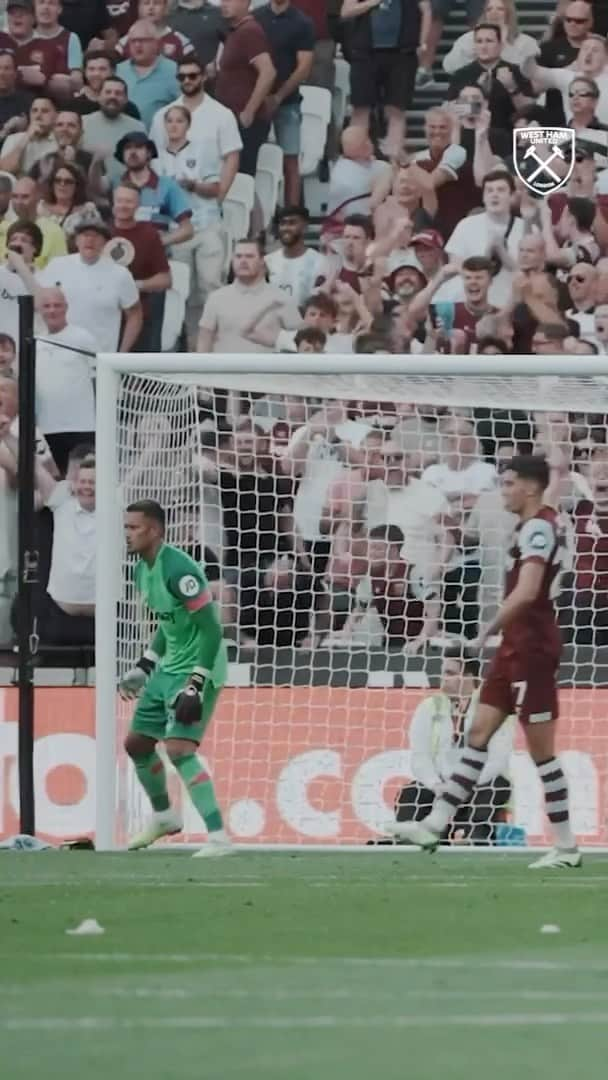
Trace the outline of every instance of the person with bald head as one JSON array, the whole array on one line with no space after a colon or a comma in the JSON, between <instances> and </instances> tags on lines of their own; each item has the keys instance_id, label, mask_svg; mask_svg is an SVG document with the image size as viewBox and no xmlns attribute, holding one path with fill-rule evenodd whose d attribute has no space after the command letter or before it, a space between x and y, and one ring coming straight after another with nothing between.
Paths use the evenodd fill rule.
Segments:
<instances>
[{"instance_id":1,"label":"person with bald head","mask_svg":"<svg viewBox=\"0 0 608 1080\"><path fill-rule=\"evenodd\" d=\"M129 58L118 65L116 74L126 82L129 98L138 108L143 122L149 131L155 112L177 99L180 91L176 75L177 68L175 62L161 53L161 42L158 29L151 21L142 19L132 25L128 34Z\"/></svg>"},{"instance_id":2,"label":"person with bald head","mask_svg":"<svg viewBox=\"0 0 608 1080\"><path fill-rule=\"evenodd\" d=\"M64 292L58 286L40 289L37 300L38 310L46 328L38 338L36 372L36 410L37 422L49 445L58 469L62 476L66 473L70 451L80 443L93 444L95 427L95 404L92 365L96 348L94 338L88 330L70 322L68 306Z\"/></svg>"},{"instance_id":3,"label":"person with bald head","mask_svg":"<svg viewBox=\"0 0 608 1080\"><path fill-rule=\"evenodd\" d=\"M37 225L41 232L43 241L41 251L35 259L35 268L39 270L44 268L53 257L67 254L66 237L61 226L48 217L40 216L38 212L40 193L36 181L30 177L21 177L14 182L11 196L10 209L0 223L0 260L5 258L8 227L16 221L27 221Z\"/></svg>"},{"instance_id":4,"label":"person with bald head","mask_svg":"<svg viewBox=\"0 0 608 1080\"><path fill-rule=\"evenodd\" d=\"M390 169L388 162L379 160L375 157L372 143L367 131L361 126L352 125L344 129L341 136L341 154L336 161L331 172L327 204L329 213L323 232L340 231L344 219L352 213L370 214L373 208L372 201L372 192L376 181Z\"/></svg>"}]
</instances>

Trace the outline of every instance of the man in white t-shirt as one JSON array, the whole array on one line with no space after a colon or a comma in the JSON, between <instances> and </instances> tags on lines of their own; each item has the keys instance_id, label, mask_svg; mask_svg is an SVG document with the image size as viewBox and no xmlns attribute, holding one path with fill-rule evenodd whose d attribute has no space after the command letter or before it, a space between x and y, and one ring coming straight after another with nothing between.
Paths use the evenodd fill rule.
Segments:
<instances>
[{"instance_id":1,"label":"man in white t-shirt","mask_svg":"<svg viewBox=\"0 0 608 1080\"><path fill-rule=\"evenodd\" d=\"M268 254L265 260L270 284L282 290L301 307L314 290L316 280L324 270L325 261L318 251L305 246L305 233L309 215L303 207L287 206L278 211L278 235L282 247Z\"/></svg>"},{"instance_id":2,"label":"man in white t-shirt","mask_svg":"<svg viewBox=\"0 0 608 1080\"><path fill-rule=\"evenodd\" d=\"M96 345L93 336L81 327L68 323L66 298L61 288L42 289L38 298L38 308L46 327L38 340L36 370L36 411L38 424L47 439L60 474L65 476L70 450L79 443L95 444L95 400L92 367Z\"/></svg>"},{"instance_id":3,"label":"man in white t-shirt","mask_svg":"<svg viewBox=\"0 0 608 1080\"><path fill-rule=\"evenodd\" d=\"M40 635L43 643L62 645L94 645L95 574L97 537L95 507L95 457L86 457L80 462L72 481L57 482L43 469L36 467L36 483L38 492L43 502L52 512L54 524L50 571L46 594L40 619Z\"/></svg>"},{"instance_id":4,"label":"man in white t-shirt","mask_svg":"<svg viewBox=\"0 0 608 1080\"><path fill-rule=\"evenodd\" d=\"M515 188L513 177L502 168L498 168L485 175L482 187L484 213L471 215L458 222L444 249L452 262L462 262L471 256L486 256L495 259L500 268L493 278L488 295L489 304L498 307L505 307L511 300L513 273L512 268L516 263L520 243L525 231L523 218L516 217L511 204ZM454 278L452 282L442 290L440 300L464 301L463 285L460 278Z\"/></svg>"},{"instance_id":5,"label":"man in white t-shirt","mask_svg":"<svg viewBox=\"0 0 608 1080\"><path fill-rule=\"evenodd\" d=\"M549 68L538 65L534 57L528 58L521 67L522 73L533 82L534 87L538 92L553 88L560 90L562 94L564 111L566 116L572 115L568 94L570 83L574 80L581 77L592 79L598 87L599 95L595 111L596 118L602 123L608 123L608 41L600 34L589 34L582 43L577 57L574 63L568 67Z\"/></svg>"},{"instance_id":6,"label":"man in white t-shirt","mask_svg":"<svg viewBox=\"0 0 608 1080\"><path fill-rule=\"evenodd\" d=\"M186 312L186 324L190 349L195 349L198 324L207 296L222 284L226 255L226 237L222 222L222 204L238 171L242 143L234 113L205 94L202 88L204 80L200 62L194 57L187 57L178 66L178 77L184 88L184 94L172 105L159 111L153 123L153 130L163 132L157 143L158 157L155 167L160 174L175 179L185 193L192 213L193 237L172 248L173 258L186 263L190 268L191 280ZM189 89L200 82L200 103L195 106ZM166 141L172 132L171 145Z\"/></svg>"},{"instance_id":7,"label":"man in white t-shirt","mask_svg":"<svg viewBox=\"0 0 608 1080\"><path fill-rule=\"evenodd\" d=\"M159 151L167 147L167 137L164 119L166 111L175 105L181 105L187 109L191 118L189 137L192 141L207 144L208 154L214 149L221 159L229 152L242 149L242 142L233 112L205 92L205 68L195 56L187 56L177 64L177 78L182 88L182 94L173 102L157 111L152 122L150 130L150 137Z\"/></svg>"},{"instance_id":8,"label":"man in white t-shirt","mask_svg":"<svg viewBox=\"0 0 608 1080\"><path fill-rule=\"evenodd\" d=\"M411 563L423 567L427 580L436 580L441 577L446 536L440 520L449 512L449 504L446 497L439 489L413 474L414 457L418 450L409 454L399 440L392 440L384 444L383 451L385 465L384 476L372 480L368 486L367 501L367 526L369 531L380 525L397 525L405 537L401 555Z\"/></svg>"},{"instance_id":9,"label":"man in white t-shirt","mask_svg":"<svg viewBox=\"0 0 608 1080\"><path fill-rule=\"evenodd\" d=\"M299 329L302 320L297 306L286 294L265 281L265 267L262 249L256 240L241 240L236 244L232 262L234 282L217 290L207 300L200 323L198 343L198 351L202 353L224 353L261 352L266 351L266 346L258 345L243 333L252 324L258 324L260 330L275 340L281 329Z\"/></svg>"},{"instance_id":10,"label":"man in white t-shirt","mask_svg":"<svg viewBox=\"0 0 608 1080\"><path fill-rule=\"evenodd\" d=\"M365 128L353 125L346 128L341 135L342 154L337 159L331 171L327 204L327 216L336 223L343 222L346 217L354 213L370 215L373 209L371 202L373 189L380 176L390 170L390 163L374 158L373 145Z\"/></svg>"},{"instance_id":11,"label":"man in white t-shirt","mask_svg":"<svg viewBox=\"0 0 608 1080\"><path fill-rule=\"evenodd\" d=\"M439 463L428 466L422 474L422 480L440 491L448 499L449 507L444 523L453 537L453 549L444 580L444 629L449 633L459 636L464 633L471 637L476 635L478 585L481 573L478 533L469 533L468 518L482 493L495 487L498 480L495 466L481 458L479 445L471 420L458 416L446 416L439 421L442 450Z\"/></svg>"},{"instance_id":12,"label":"man in white t-shirt","mask_svg":"<svg viewBox=\"0 0 608 1080\"><path fill-rule=\"evenodd\" d=\"M89 328L93 331L97 352L130 352L142 328L142 316L138 290L130 271L103 254L106 241L112 236L109 229L102 221L87 220L75 230L77 253L52 259L47 266L38 276L38 285L43 288L59 286L67 301L70 317L77 326Z\"/></svg>"}]
</instances>

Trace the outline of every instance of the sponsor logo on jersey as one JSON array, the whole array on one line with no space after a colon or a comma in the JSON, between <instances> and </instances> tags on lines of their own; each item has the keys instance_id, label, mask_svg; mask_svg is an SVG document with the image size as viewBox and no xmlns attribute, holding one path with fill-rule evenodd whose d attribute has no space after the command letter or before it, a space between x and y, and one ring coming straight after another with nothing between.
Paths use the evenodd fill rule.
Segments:
<instances>
[{"instance_id":1,"label":"sponsor logo on jersey","mask_svg":"<svg viewBox=\"0 0 608 1080\"><path fill-rule=\"evenodd\" d=\"M537 531L532 534L529 542L531 547L537 550L544 550L548 545L548 540L546 534L542 531Z\"/></svg>"},{"instance_id":2,"label":"sponsor logo on jersey","mask_svg":"<svg viewBox=\"0 0 608 1080\"><path fill-rule=\"evenodd\" d=\"M182 595L189 598L196 596L200 589L200 582L192 575L185 575L179 579L178 586L179 590Z\"/></svg>"}]
</instances>

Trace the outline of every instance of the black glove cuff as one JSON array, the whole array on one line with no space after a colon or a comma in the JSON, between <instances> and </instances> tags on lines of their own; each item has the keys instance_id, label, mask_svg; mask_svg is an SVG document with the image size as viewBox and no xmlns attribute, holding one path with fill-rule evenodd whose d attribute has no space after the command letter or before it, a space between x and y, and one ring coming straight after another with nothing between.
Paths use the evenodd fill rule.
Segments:
<instances>
[{"instance_id":1,"label":"black glove cuff","mask_svg":"<svg viewBox=\"0 0 608 1080\"><path fill-rule=\"evenodd\" d=\"M196 689L200 693L204 686L205 680L205 676L198 672L193 672L189 678L188 685Z\"/></svg>"},{"instance_id":2,"label":"black glove cuff","mask_svg":"<svg viewBox=\"0 0 608 1080\"><path fill-rule=\"evenodd\" d=\"M146 675L150 675L154 669L156 665L154 661L147 657L143 656L137 661L136 666L143 670Z\"/></svg>"}]
</instances>

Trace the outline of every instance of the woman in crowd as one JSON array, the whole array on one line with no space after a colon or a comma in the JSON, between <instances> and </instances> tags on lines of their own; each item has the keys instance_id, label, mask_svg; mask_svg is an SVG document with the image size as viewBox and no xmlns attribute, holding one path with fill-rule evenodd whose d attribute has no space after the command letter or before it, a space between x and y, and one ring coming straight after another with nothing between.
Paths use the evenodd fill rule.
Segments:
<instances>
[{"instance_id":1,"label":"woman in crowd","mask_svg":"<svg viewBox=\"0 0 608 1080\"><path fill-rule=\"evenodd\" d=\"M80 169L69 163L62 162L57 164L49 178L44 196L39 204L38 216L50 218L63 228L69 243L75 228L83 217L99 217L95 204L87 199L86 180Z\"/></svg>"}]
</instances>

